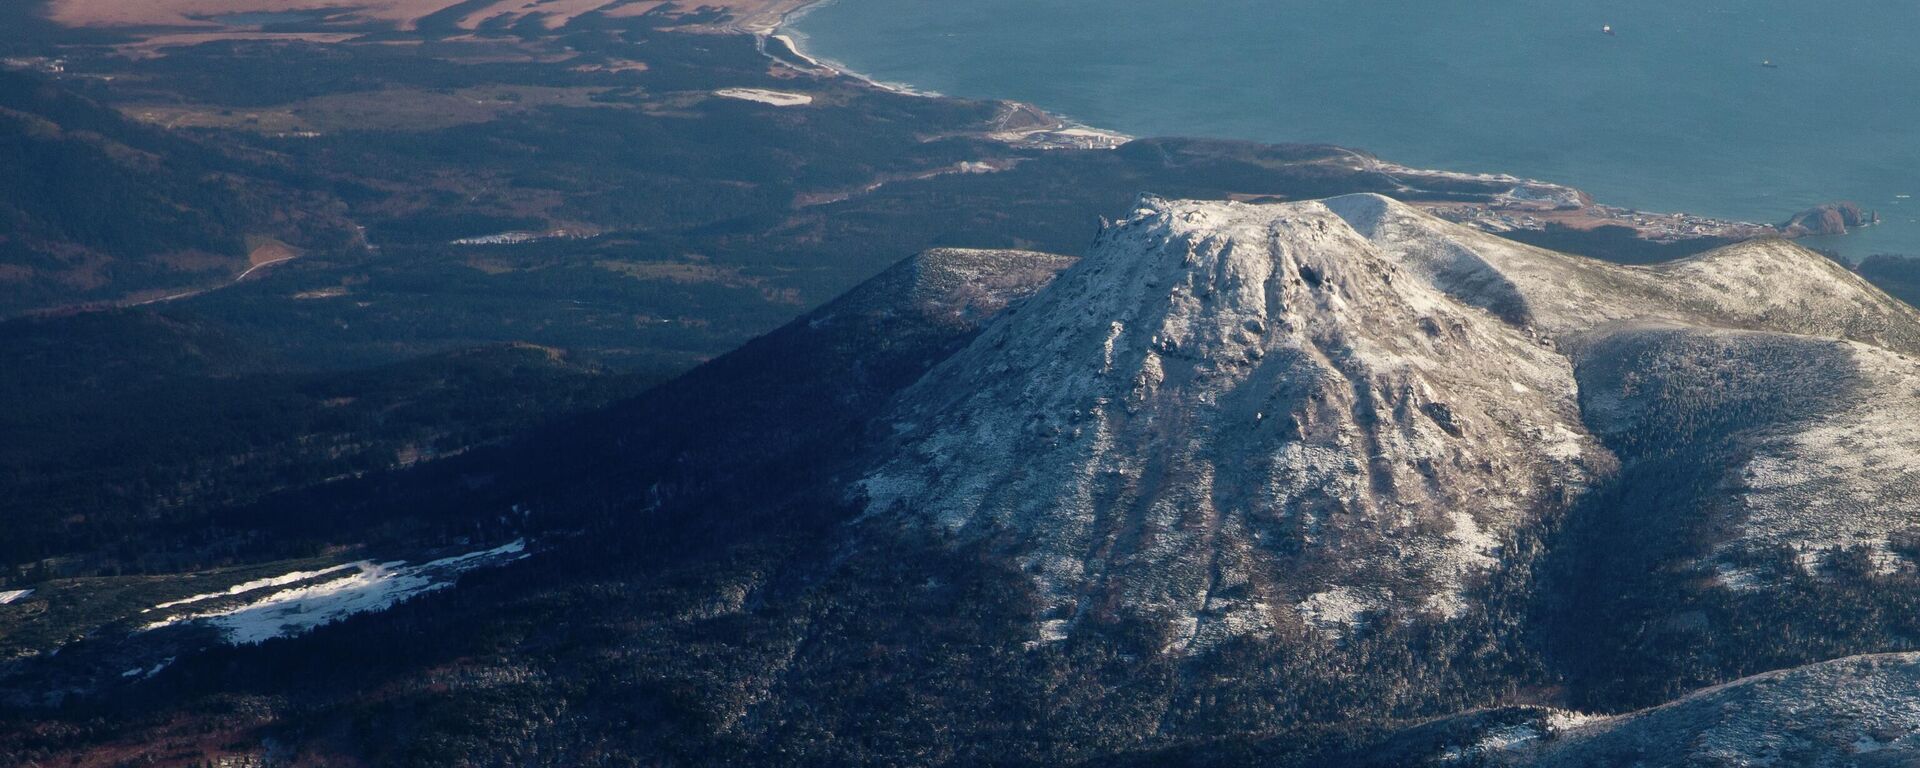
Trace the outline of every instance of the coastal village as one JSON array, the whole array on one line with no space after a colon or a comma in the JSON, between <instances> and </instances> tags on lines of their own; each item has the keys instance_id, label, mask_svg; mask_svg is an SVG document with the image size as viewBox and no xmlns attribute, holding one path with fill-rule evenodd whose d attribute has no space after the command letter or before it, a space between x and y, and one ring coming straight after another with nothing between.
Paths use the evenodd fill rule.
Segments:
<instances>
[{"instance_id":1,"label":"coastal village","mask_svg":"<svg viewBox=\"0 0 1920 768\"><path fill-rule=\"evenodd\" d=\"M1504 174L1469 173L1412 168L1354 153L1354 157L1368 170L1388 175L1400 185L1399 195L1446 220L1466 224L1495 234L1522 231L1545 231L1556 228L1585 231L1618 226L1632 230L1639 239L1661 244L1705 238L1741 240L1768 237L1793 238L1816 235L1843 235L1852 229L1878 224L1878 214L1849 202L1833 202L1799 212L1777 225L1717 218L1688 213L1658 213L1602 204L1583 191L1563 185ZM1486 200L1434 202L1423 198L1444 196L1438 191L1462 183L1512 185L1511 190Z\"/></svg>"},{"instance_id":2,"label":"coastal village","mask_svg":"<svg viewBox=\"0 0 1920 768\"><path fill-rule=\"evenodd\" d=\"M1719 219L1684 213L1654 213L1598 204L1563 206L1523 200L1503 200L1489 203L1426 203L1423 207L1443 219L1470 225L1488 232L1544 231L1552 227L1588 230L1611 226L1631 228L1642 239L1658 243L1667 243L1699 238L1722 238L1738 240L1783 235L1782 229L1770 225Z\"/></svg>"}]
</instances>

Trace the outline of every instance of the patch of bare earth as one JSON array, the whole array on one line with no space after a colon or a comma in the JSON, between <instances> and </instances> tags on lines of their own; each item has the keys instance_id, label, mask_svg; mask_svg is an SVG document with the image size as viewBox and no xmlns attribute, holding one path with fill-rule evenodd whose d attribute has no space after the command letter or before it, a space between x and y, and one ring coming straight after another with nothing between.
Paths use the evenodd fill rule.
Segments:
<instances>
[{"instance_id":1,"label":"patch of bare earth","mask_svg":"<svg viewBox=\"0 0 1920 768\"><path fill-rule=\"evenodd\" d=\"M273 238L261 236L249 236L247 240L249 268L245 271L250 273L263 267L292 260L305 254L304 250Z\"/></svg>"}]
</instances>

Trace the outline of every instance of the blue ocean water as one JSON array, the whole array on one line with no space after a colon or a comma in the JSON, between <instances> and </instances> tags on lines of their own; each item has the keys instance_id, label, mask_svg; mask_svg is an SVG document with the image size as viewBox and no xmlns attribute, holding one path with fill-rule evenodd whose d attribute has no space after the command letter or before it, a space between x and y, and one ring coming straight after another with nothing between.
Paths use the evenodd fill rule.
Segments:
<instances>
[{"instance_id":1,"label":"blue ocean water","mask_svg":"<svg viewBox=\"0 0 1920 768\"><path fill-rule=\"evenodd\" d=\"M955 96L1021 99L1092 125L1136 135L1179 135L1334 143L1367 149L1393 161L1420 167L1504 172L1571 184L1615 205L1773 222L1818 203L1848 199L1880 211L1885 225L1809 243L1857 257L1882 251L1920 255L1920 198L1920 156L1920 3L1913 0L1581 0L836 0L813 9L790 25L808 52L876 78Z\"/></svg>"}]
</instances>

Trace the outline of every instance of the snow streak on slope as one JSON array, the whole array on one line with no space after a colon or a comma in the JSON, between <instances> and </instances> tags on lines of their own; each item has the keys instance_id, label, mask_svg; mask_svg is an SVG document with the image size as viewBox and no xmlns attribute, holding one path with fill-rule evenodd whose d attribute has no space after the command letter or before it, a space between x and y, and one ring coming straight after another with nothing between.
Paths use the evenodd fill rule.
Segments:
<instances>
[{"instance_id":1,"label":"snow streak on slope","mask_svg":"<svg viewBox=\"0 0 1920 768\"><path fill-rule=\"evenodd\" d=\"M1331 628L1358 623L1367 612L1391 607L1447 617L1461 609L1463 591L1498 558L1503 537L1584 480L1583 456L1592 448L1579 423L1570 366L1528 333L1399 266L1323 204L1254 206L1145 200L1131 217L1104 232L1093 252L903 394L893 418L898 433L895 454L863 483L874 511L895 509L963 537L991 538L1014 550L1050 605L1038 635L1057 639L1079 621L1133 611L1169 624L1175 648L1196 648L1286 622Z\"/></svg>"},{"instance_id":2,"label":"snow streak on slope","mask_svg":"<svg viewBox=\"0 0 1920 768\"><path fill-rule=\"evenodd\" d=\"M142 612L166 609L179 606L236 596L260 589L291 584L352 568L361 567L362 563L348 563L313 571L296 571L276 576L253 580L233 585L222 591L199 594L176 600L161 603Z\"/></svg>"},{"instance_id":3,"label":"snow streak on slope","mask_svg":"<svg viewBox=\"0 0 1920 768\"><path fill-rule=\"evenodd\" d=\"M305 581L338 573L344 575L272 593L238 605L201 612L174 615L145 625L148 630L189 622L202 622L218 628L229 643L252 644L276 637L296 635L355 614L383 610L411 597L450 586L460 574L481 567L496 566L525 557L525 541L517 541L494 548L409 566L404 560L387 562L361 561L314 572L301 572L239 585L224 593L213 593L158 605L155 609L235 595L262 588Z\"/></svg>"}]
</instances>

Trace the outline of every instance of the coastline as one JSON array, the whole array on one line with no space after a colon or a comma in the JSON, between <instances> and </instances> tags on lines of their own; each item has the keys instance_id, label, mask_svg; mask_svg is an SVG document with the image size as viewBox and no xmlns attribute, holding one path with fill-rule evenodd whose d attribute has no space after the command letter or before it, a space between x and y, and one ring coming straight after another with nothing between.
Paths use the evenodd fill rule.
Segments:
<instances>
[{"instance_id":1,"label":"coastline","mask_svg":"<svg viewBox=\"0 0 1920 768\"><path fill-rule=\"evenodd\" d=\"M763 49L769 40L784 46L789 54L824 74L852 79L881 90L904 95L931 98L946 98L944 94L934 91L919 89L906 84L883 81L859 72L841 63L809 53L803 47L804 35L782 26L768 33L755 33Z\"/></svg>"},{"instance_id":2,"label":"coastline","mask_svg":"<svg viewBox=\"0 0 1920 768\"><path fill-rule=\"evenodd\" d=\"M782 57L766 49L769 41L777 42L795 59L815 69L818 74L847 78L890 93L923 98L954 98L939 92L903 83L882 80L857 70L841 62L808 51L805 47L806 35L792 27L792 23L835 0L800 0L770 21L754 20L739 26L741 30L753 35L761 52L779 62ZM1009 143L1030 145L1045 148L1112 149L1138 137L1087 124L1035 105L1004 99L992 99L1011 108L1002 114L1003 123L1016 114L1039 120L1035 125L1001 130L989 135Z\"/></svg>"},{"instance_id":3,"label":"coastline","mask_svg":"<svg viewBox=\"0 0 1920 768\"><path fill-rule=\"evenodd\" d=\"M843 63L809 53L803 46L806 36L790 25L812 12L827 5L834 0L801 0L782 12L771 22L756 21L745 24L740 28L754 35L763 53L768 41L775 41L784 46L793 57L822 72L856 80L879 89L899 94L942 99L942 93L914 88L908 84L883 81L852 69Z\"/></svg>"},{"instance_id":4,"label":"coastline","mask_svg":"<svg viewBox=\"0 0 1920 768\"><path fill-rule=\"evenodd\" d=\"M1408 195L1407 201L1439 217L1497 234L1520 232L1546 233L1556 230L1588 231L1622 226L1649 243L1668 244L1697 239L1746 240L1763 238L1842 237L1846 234L1808 233L1781 225L1701 216L1685 212L1655 212L1604 204L1577 187L1507 174L1414 168L1378 158L1366 152L1341 146L1357 168L1382 175ZM887 92L923 98L950 98L945 94L907 84L882 80L835 60L806 50L806 35L793 28L792 23L836 0L797 0L770 19L754 19L735 28L753 35L762 53L779 62L784 57L766 49L769 40L779 43L792 58L814 69L817 75L844 77ZM1001 99L1017 115L1002 114L1003 123L1017 116L1050 120L1052 125L998 131L988 135L1010 143L1052 148L1113 149L1138 137L1082 123L1035 105ZM1511 190L1482 202L1422 198L1426 192L1444 198L1436 189L1458 181L1511 184Z\"/></svg>"}]
</instances>

